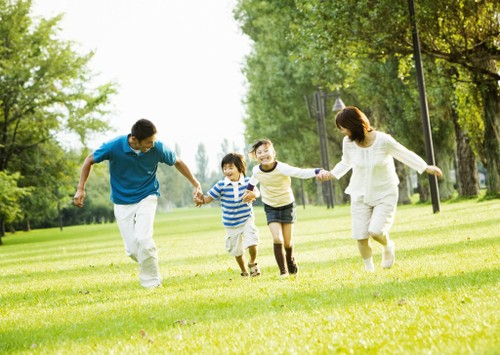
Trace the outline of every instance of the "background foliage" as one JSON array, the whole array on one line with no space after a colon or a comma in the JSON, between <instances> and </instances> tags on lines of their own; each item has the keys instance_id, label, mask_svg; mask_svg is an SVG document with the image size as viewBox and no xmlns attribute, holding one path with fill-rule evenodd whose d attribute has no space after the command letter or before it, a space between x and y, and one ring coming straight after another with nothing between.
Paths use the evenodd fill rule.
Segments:
<instances>
[{"instance_id":1,"label":"background foliage","mask_svg":"<svg viewBox=\"0 0 500 355\"><path fill-rule=\"evenodd\" d=\"M368 116L375 127L391 134L413 151L424 157L424 147L415 77L408 4L391 0L359 2L355 1L329 1L239 0L233 13L241 29L252 41L252 49L242 68L247 80L245 131L247 147L260 138L269 138L275 143L279 160L301 167L321 167L317 124L314 109L310 112L307 105L315 93L322 93L329 108L339 95L346 104L360 107ZM82 210L76 210L71 204L82 160L90 153L86 147L89 137L109 128L106 119L110 99L117 89L115 83L93 84L96 76L88 67L94 53L78 54L74 43L58 38L61 15L53 18L35 18L30 15L31 0L0 0L0 184L1 188L0 237L8 231L86 223L101 223L114 220L109 199L108 173L104 164L96 169L89 183L88 205ZM491 0L471 1L443 1L424 0L416 2L417 22L420 36L436 162L446 173L439 183L441 199L446 200L456 197L475 198L480 194L480 173L486 173L487 199L500 197L499 159L500 149L499 38L500 2ZM162 165L159 170L162 198L160 210L191 205L191 188L176 170ZM209 171L205 146L198 144L195 172L205 191L223 176L221 171ZM292 181L298 202L304 204L323 204L321 187L313 181ZM331 166L341 158L341 136L333 123L334 113L328 110L326 127ZM411 203L414 175L399 163L396 169L400 178L400 203ZM417 180L417 191L421 202L429 201L428 182L424 175ZM83 149L73 150L61 145L57 138L68 134L82 144ZM349 199L342 193L348 181L344 178L334 184L337 204ZM247 152L231 146L226 141L221 144L219 160L229 151ZM255 162L248 161L248 173Z\"/></svg>"}]
</instances>

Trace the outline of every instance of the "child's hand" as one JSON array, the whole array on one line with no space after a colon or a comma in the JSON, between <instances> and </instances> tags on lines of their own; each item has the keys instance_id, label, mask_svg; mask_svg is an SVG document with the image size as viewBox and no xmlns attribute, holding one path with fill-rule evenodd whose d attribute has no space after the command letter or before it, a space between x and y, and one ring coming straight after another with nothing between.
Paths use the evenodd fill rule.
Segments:
<instances>
[{"instance_id":1,"label":"child's hand","mask_svg":"<svg viewBox=\"0 0 500 355\"><path fill-rule=\"evenodd\" d=\"M203 197L201 198L197 195L196 194L193 198L193 200L195 204L196 207L201 207L204 203L204 199Z\"/></svg>"},{"instance_id":2,"label":"child's hand","mask_svg":"<svg viewBox=\"0 0 500 355\"><path fill-rule=\"evenodd\" d=\"M256 195L254 191L246 190L242 197L242 201L246 203L251 203L256 199Z\"/></svg>"}]
</instances>

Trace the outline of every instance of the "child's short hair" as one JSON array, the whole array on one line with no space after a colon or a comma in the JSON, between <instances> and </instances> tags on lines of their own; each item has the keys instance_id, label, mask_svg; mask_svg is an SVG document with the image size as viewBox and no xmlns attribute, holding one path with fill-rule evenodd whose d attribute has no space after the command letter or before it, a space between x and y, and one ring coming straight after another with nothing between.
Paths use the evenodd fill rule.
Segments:
<instances>
[{"instance_id":1,"label":"child's short hair","mask_svg":"<svg viewBox=\"0 0 500 355\"><path fill-rule=\"evenodd\" d=\"M258 148L263 145L267 145L273 147L273 143L268 139L260 139L255 143L253 144L249 153L249 155L252 159L256 160L256 155L255 153Z\"/></svg>"},{"instance_id":2,"label":"child's short hair","mask_svg":"<svg viewBox=\"0 0 500 355\"><path fill-rule=\"evenodd\" d=\"M221 169L223 169L225 164L233 164L237 168L239 172L245 176L246 176L246 163L244 158L243 155L236 153L228 153L227 155L223 157L221 164Z\"/></svg>"}]
</instances>

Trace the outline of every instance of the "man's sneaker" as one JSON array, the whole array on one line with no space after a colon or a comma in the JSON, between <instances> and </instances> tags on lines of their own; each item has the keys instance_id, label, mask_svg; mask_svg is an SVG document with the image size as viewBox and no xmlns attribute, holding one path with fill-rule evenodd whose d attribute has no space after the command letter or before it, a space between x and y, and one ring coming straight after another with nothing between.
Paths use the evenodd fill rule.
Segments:
<instances>
[{"instance_id":1,"label":"man's sneaker","mask_svg":"<svg viewBox=\"0 0 500 355\"><path fill-rule=\"evenodd\" d=\"M298 264L296 263L295 259L293 259L289 261L287 259L287 265L289 274L298 274L299 270Z\"/></svg>"},{"instance_id":2,"label":"man's sneaker","mask_svg":"<svg viewBox=\"0 0 500 355\"><path fill-rule=\"evenodd\" d=\"M388 240L387 245L384 249L383 253L382 254L382 267L387 269L392 267L395 261L395 246L393 240Z\"/></svg>"},{"instance_id":3,"label":"man's sneaker","mask_svg":"<svg viewBox=\"0 0 500 355\"><path fill-rule=\"evenodd\" d=\"M252 277L256 277L261 275L260 269L259 268L257 264L258 263L253 264L253 265L249 263L248 266L250 270L250 276Z\"/></svg>"}]
</instances>

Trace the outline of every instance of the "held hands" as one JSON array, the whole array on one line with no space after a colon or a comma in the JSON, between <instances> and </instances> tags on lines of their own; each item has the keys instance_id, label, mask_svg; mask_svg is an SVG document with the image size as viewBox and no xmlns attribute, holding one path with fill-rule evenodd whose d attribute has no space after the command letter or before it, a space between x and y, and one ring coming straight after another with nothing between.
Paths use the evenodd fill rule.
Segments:
<instances>
[{"instance_id":1,"label":"held hands","mask_svg":"<svg viewBox=\"0 0 500 355\"><path fill-rule=\"evenodd\" d=\"M256 199L256 195L254 191L248 190L246 190L243 195L242 197L242 201L246 203L251 203Z\"/></svg>"},{"instance_id":2,"label":"held hands","mask_svg":"<svg viewBox=\"0 0 500 355\"><path fill-rule=\"evenodd\" d=\"M204 196L202 190L200 186L197 186L194 191L193 194L193 200L195 204L196 207L200 207L205 203Z\"/></svg>"},{"instance_id":3,"label":"held hands","mask_svg":"<svg viewBox=\"0 0 500 355\"><path fill-rule=\"evenodd\" d=\"M333 174L329 171L323 169L322 168L316 176L316 180L319 181L323 182L326 181L333 179Z\"/></svg>"},{"instance_id":4,"label":"held hands","mask_svg":"<svg viewBox=\"0 0 500 355\"><path fill-rule=\"evenodd\" d=\"M438 177L441 177L443 175L441 169L438 167L433 165L429 165L426 169L425 171L429 174L434 175Z\"/></svg>"},{"instance_id":5,"label":"held hands","mask_svg":"<svg viewBox=\"0 0 500 355\"><path fill-rule=\"evenodd\" d=\"M201 207L204 203L205 205L204 197L194 196L193 199L194 202L196 207Z\"/></svg>"}]
</instances>

